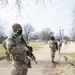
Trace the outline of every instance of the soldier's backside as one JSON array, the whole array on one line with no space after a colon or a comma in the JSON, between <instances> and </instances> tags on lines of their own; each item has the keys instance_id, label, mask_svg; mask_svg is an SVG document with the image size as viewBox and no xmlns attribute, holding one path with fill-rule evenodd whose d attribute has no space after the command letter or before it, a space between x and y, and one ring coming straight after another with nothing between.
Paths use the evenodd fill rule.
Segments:
<instances>
[{"instance_id":1,"label":"soldier's backside","mask_svg":"<svg viewBox=\"0 0 75 75\"><path fill-rule=\"evenodd\" d=\"M60 51L62 46L62 41L58 40L58 52L60 55Z\"/></svg>"},{"instance_id":2,"label":"soldier's backside","mask_svg":"<svg viewBox=\"0 0 75 75\"><path fill-rule=\"evenodd\" d=\"M51 62L54 63L55 53L57 49L56 48L55 40L54 37L51 37L51 40L49 41L49 45L51 53Z\"/></svg>"},{"instance_id":3,"label":"soldier's backside","mask_svg":"<svg viewBox=\"0 0 75 75\"><path fill-rule=\"evenodd\" d=\"M55 52L56 50L56 48L55 41L51 40L49 42L49 46L52 52Z\"/></svg>"}]
</instances>

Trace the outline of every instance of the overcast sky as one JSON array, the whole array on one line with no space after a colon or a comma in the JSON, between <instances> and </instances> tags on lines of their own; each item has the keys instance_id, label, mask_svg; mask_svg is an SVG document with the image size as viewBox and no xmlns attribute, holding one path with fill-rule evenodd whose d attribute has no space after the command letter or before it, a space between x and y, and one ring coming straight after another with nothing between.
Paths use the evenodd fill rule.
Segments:
<instances>
[{"instance_id":1,"label":"overcast sky","mask_svg":"<svg viewBox=\"0 0 75 75\"><path fill-rule=\"evenodd\" d=\"M36 30L37 32L43 30L41 29L47 28L52 29L50 30L56 33L54 34L58 34L59 33L59 29L61 25L61 29L64 29L64 33L65 35L69 35L69 33L73 19L73 15L72 17L73 13L72 14L75 3L75 0L53 0L53 1L51 5L49 0L46 0L45 6L43 6L41 2L41 5L39 1L39 5L35 5L37 4L33 2L29 2L32 0L26 0L26 2L25 2L21 13L21 17L18 16L17 18L18 11L15 5L15 1L14 3L15 0L13 0L13 3L12 0L10 0L10 3L8 7L6 8L0 8L0 18L3 20L5 20L10 23L6 26L9 27L6 29L11 30L11 28L12 24L16 22L21 24L23 27L23 24L29 24L29 23L35 28L35 32Z\"/></svg>"}]
</instances>

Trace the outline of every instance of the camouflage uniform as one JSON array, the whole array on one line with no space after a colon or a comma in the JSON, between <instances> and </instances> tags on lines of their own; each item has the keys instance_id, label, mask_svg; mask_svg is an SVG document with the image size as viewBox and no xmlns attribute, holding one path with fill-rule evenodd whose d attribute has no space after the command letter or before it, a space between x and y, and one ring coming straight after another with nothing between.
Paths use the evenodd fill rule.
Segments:
<instances>
[{"instance_id":1,"label":"camouflage uniform","mask_svg":"<svg viewBox=\"0 0 75 75\"><path fill-rule=\"evenodd\" d=\"M5 57L7 60L7 61L11 60L10 57L10 55L7 50L6 45L6 40L4 40L2 44L3 48L4 46L5 52Z\"/></svg>"},{"instance_id":2,"label":"camouflage uniform","mask_svg":"<svg viewBox=\"0 0 75 75\"><path fill-rule=\"evenodd\" d=\"M61 48L62 44L63 43L59 40L61 39L58 39L58 52L60 53Z\"/></svg>"},{"instance_id":3,"label":"camouflage uniform","mask_svg":"<svg viewBox=\"0 0 75 75\"><path fill-rule=\"evenodd\" d=\"M51 52L51 62L54 63L55 53L57 49L56 48L55 40L54 37L51 37L51 40L49 41L49 45Z\"/></svg>"},{"instance_id":4,"label":"camouflage uniform","mask_svg":"<svg viewBox=\"0 0 75 75\"><path fill-rule=\"evenodd\" d=\"M27 57L26 52L28 49L21 40L20 38L21 38L21 35L17 35L20 34L21 32L18 32L19 31L19 29L22 29L22 27L19 24L16 23L16 24L15 24L12 26L13 30L14 31L13 34L6 39L6 47L7 47L7 51L8 51L8 53L10 53L11 56L11 59L12 59L12 72L11 72L11 75L27 75L27 71L28 71L27 64L29 61L28 57ZM20 41L18 42L18 41ZM19 43L19 44L18 44Z\"/></svg>"}]
</instances>

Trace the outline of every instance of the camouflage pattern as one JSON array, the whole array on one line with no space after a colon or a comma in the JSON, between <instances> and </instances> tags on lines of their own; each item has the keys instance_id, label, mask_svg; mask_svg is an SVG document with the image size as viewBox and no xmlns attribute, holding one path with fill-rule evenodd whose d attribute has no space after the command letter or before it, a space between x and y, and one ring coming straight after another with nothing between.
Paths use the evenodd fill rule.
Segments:
<instances>
[{"instance_id":1,"label":"camouflage pattern","mask_svg":"<svg viewBox=\"0 0 75 75\"><path fill-rule=\"evenodd\" d=\"M16 23L14 24L13 24L12 28L14 33L15 33L20 29L22 29L21 25L17 23Z\"/></svg>"},{"instance_id":2,"label":"camouflage pattern","mask_svg":"<svg viewBox=\"0 0 75 75\"><path fill-rule=\"evenodd\" d=\"M29 62L29 60L26 54L26 51L27 49L26 49L26 46L24 44L23 45L20 39L21 38L21 36L15 36L15 34L13 34L12 36L10 36L6 39L6 47L7 47L7 51L8 51L8 53L10 53L11 56L11 59L12 59L12 72L11 72L11 75L27 75L27 70L29 69L27 68L27 63ZM16 39L15 39L16 38ZM18 41L19 41L19 42ZM17 42L18 42L18 43Z\"/></svg>"},{"instance_id":3,"label":"camouflage pattern","mask_svg":"<svg viewBox=\"0 0 75 75\"><path fill-rule=\"evenodd\" d=\"M57 49L56 48L55 41L54 40L50 40L49 43L49 45L51 53L51 62L54 62L55 54L55 53Z\"/></svg>"},{"instance_id":4,"label":"camouflage pattern","mask_svg":"<svg viewBox=\"0 0 75 75\"><path fill-rule=\"evenodd\" d=\"M5 57L7 60L8 62L10 59L10 55L7 50L6 45L6 40L4 40L2 44L3 48L4 46L5 52Z\"/></svg>"},{"instance_id":5,"label":"camouflage pattern","mask_svg":"<svg viewBox=\"0 0 75 75\"><path fill-rule=\"evenodd\" d=\"M23 63L19 62L21 63L14 61L12 63L12 68L11 75L27 75L28 69L27 70L27 65Z\"/></svg>"},{"instance_id":6,"label":"camouflage pattern","mask_svg":"<svg viewBox=\"0 0 75 75\"><path fill-rule=\"evenodd\" d=\"M58 52L60 53L61 48L62 44L62 42L60 41L58 41Z\"/></svg>"}]
</instances>

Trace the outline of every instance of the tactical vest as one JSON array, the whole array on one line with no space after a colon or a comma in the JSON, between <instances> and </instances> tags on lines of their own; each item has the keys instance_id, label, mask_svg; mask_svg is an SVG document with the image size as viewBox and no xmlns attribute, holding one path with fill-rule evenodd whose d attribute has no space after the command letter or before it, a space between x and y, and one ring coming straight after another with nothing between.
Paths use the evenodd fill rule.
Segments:
<instances>
[{"instance_id":1,"label":"tactical vest","mask_svg":"<svg viewBox=\"0 0 75 75\"><path fill-rule=\"evenodd\" d=\"M12 59L15 61L28 63L29 60L27 56L25 51L21 51L21 52L14 54L12 54ZM25 42L22 41L22 39L24 37L19 37L15 35L11 35L13 36L11 37L13 41L15 46L19 44L24 44L25 46Z\"/></svg>"}]
</instances>

